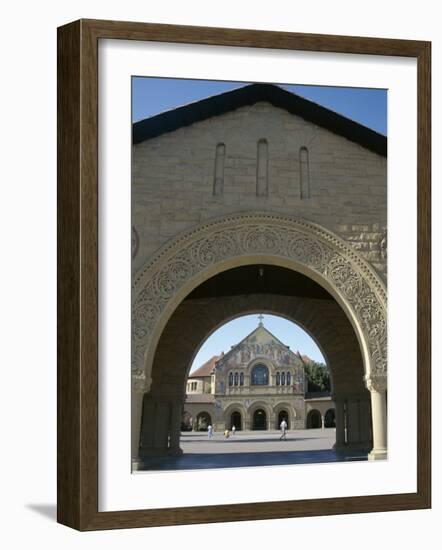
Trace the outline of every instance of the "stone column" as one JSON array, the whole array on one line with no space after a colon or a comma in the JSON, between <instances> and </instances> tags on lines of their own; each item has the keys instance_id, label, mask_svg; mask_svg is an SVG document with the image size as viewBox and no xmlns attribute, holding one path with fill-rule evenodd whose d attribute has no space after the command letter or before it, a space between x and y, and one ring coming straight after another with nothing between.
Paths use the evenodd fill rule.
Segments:
<instances>
[{"instance_id":1,"label":"stone column","mask_svg":"<svg viewBox=\"0 0 442 550\"><path fill-rule=\"evenodd\" d=\"M387 376L382 374L373 374L365 379L367 388L370 392L371 402L371 421L372 427L373 447L368 456L368 460L377 460L386 459L388 454L387 437Z\"/></svg>"},{"instance_id":2,"label":"stone column","mask_svg":"<svg viewBox=\"0 0 442 550\"><path fill-rule=\"evenodd\" d=\"M131 406L131 453L133 461L139 459L139 450L142 418L143 396L146 390L144 378L140 378L138 379L133 379L132 383Z\"/></svg>"},{"instance_id":3,"label":"stone column","mask_svg":"<svg viewBox=\"0 0 442 550\"><path fill-rule=\"evenodd\" d=\"M153 431L152 448L155 454L159 453L160 454L167 452L169 444L170 408L169 403L161 396L155 399L155 414L149 420L153 427Z\"/></svg>"},{"instance_id":4,"label":"stone column","mask_svg":"<svg viewBox=\"0 0 442 550\"><path fill-rule=\"evenodd\" d=\"M325 415L321 414L321 429L324 430L325 428Z\"/></svg>"},{"instance_id":5,"label":"stone column","mask_svg":"<svg viewBox=\"0 0 442 550\"><path fill-rule=\"evenodd\" d=\"M338 449L344 447L346 443L345 430L345 422L344 399L335 399L335 408L336 438L336 442L334 448Z\"/></svg>"},{"instance_id":6,"label":"stone column","mask_svg":"<svg viewBox=\"0 0 442 550\"><path fill-rule=\"evenodd\" d=\"M169 448L168 450L169 454L178 455L184 454L180 446L181 424L183 405L183 398L176 396L176 398L172 398L170 402L171 412L171 417L169 437Z\"/></svg>"},{"instance_id":7,"label":"stone column","mask_svg":"<svg viewBox=\"0 0 442 550\"><path fill-rule=\"evenodd\" d=\"M365 397L360 400L359 404L360 426L360 437L361 443L365 444L366 448L371 448L371 431L370 404L370 400L369 396Z\"/></svg>"},{"instance_id":8,"label":"stone column","mask_svg":"<svg viewBox=\"0 0 442 550\"><path fill-rule=\"evenodd\" d=\"M141 458L145 457L172 454L181 454L181 450L179 446L183 397L172 394L156 394L146 393L143 398L143 408L141 430L140 446L139 453Z\"/></svg>"},{"instance_id":9,"label":"stone column","mask_svg":"<svg viewBox=\"0 0 442 550\"><path fill-rule=\"evenodd\" d=\"M249 412L244 415L243 422L243 430L246 431L251 430L251 424Z\"/></svg>"},{"instance_id":10,"label":"stone column","mask_svg":"<svg viewBox=\"0 0 442 550\"><path fill-rule=\"evenodd\" d=\"M371 397L372 420L373 432L373 448L369 455L369 460L378 460L387 458L387 415L386 390L380 389L376 389L372 386L370 389Z\"/></svg>"},{"instance_id":11,"label":"stone column","mask_svg":"<svg viewBox=\"0 0 442 550\"><path fill-rule=\"evenodd\" d=\"M139 453L141 458L158 454L164 454L167 449L167 442L168 438L167 427L165 424L165 416L164 403L157 397L149 393L145 393L143 399L143 406L140 443Z\"/></svg>"},{"instance_id":12,"label":"stone column","mask_svg":"<svg viewBox=\"0 0 442 550\"><path fill-rule=\"evenodd\" d=\"M347 400L347 444L356 448L358 447L361 440L360 437L360 428L359 405L359 400L357 396L353 396Z\"/></svg>"}]
</instances>

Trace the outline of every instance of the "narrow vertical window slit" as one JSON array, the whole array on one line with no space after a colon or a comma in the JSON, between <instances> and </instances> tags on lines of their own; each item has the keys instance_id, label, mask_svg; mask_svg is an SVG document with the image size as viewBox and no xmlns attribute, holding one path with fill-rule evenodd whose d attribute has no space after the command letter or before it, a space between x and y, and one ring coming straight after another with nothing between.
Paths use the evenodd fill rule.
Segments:
<instances>
[{"instance_id":1,"label":"narrow vertical window slit","mask_svg":"<svg viewBox=\"0 0 442 550\"><path fill-rule=\"evenodd\" d=\"M309 150L305 147L301 147L299 151L300 177L300 199L310 199L310 185L309 162Z\"/></svg>"},{"instance_id":2,"label":"narrow vertical window slit","mask_svg":"<svg viewBox=\"0 0 442 550\"><path fill-rule=\"evenodd\" d=\"M215 169L213 189L213 196L219 196L223 195L224 187L224 175L225 153L226 149L224 143L220 143L216 146L215 161Z\"/></svg>"},{"instance_id":3,"label":"narrow vertical window slit","mask_svg":"<svg viewBox=\"0 0 442 550\"><path fill-rule=\"evenodd\" d=\"M257 189L256 187L257 196L268 196L268 143L266 139L261 139L258 141L257 154Z\"/></svg>"}]
</instances>

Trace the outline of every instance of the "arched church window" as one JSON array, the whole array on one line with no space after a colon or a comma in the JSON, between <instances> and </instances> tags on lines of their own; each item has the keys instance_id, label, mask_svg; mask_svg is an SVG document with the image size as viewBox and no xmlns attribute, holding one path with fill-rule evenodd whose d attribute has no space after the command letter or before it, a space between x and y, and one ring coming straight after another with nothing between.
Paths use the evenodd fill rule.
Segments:
<instances>
[{"instance_id":1,"label":"arched church window","mask_svg":"<svg viewBox=\"0 0 442 550\"><path fill-rule=\"evenodd\" d=\"M229 375L229 386L233 386L233 374L232 371Z\"/></svg>"},{"instance_id":2,"label":"arched church window","mask_svg":"<svg viewBox=\"0 0 442 550\"><path fill-rule=\"evenodd\" d=\"M237 386L238 386L239 378L238 373L235 373L234 376L234 385Z\"/></svg>"},{"instance_id":3,"label":"arched church window","mask_svg":"<svg viewBox=\"0 0 442 550\"><path fill-rule=\"evenodd\" d=\"M280 374L278 371L276 374L276 385L279 386L280 384Z\"/></svg>"},{"instance_id":4,"label":"arched church window","mask_svg":"<svg viewBox=\"0 0 442 550\"><path fill-rule=\"evenodd\" d=\"M300 199L310 199L310 185L309 162L309 150L305 147L301 147L299 151L300 177Z\"/></svg>"},{"instance_id":5,"label":"arched church window","mask_svg":"<svg viewBox=\"0 0 442 550\"><path fill-rule=\"evenodd\" d=\"M225 148L225 143L220 143L216 146L215 163L215 169L213 191L213 196L220 196L223 194L224 180Z\"/></svg>"},{"instance_id":6,"label":"arched church window","mask_svg":"<svg viewBox=\"0 0 442 550\"><path fill-rule=\"evenodd\" d=\"M251 376L251 381L252 385L268 385L269 381L269 372L266 366L262 364L258 364L253 368Z\"/></svg>"},{"instance_id":7,"label":"arched church window","mask_svg":"<svg viewBox=\"0 0 442 550\"><path fill-rule=\"evenodd\" d=\"M244 384L244 373L240 373L240 386L243 386Z\"/></svg>"},{"instance_id":8,"label":"arched church window","mask_svg":"<svg viewBox=\"0 0 442 550\"><path fill-rule=\"evenodd\" d=\"M281 385L285 385L285 374L283 371L281 374Z\"/></svg>"},{"instance_id":9,"label":"arched church window","mask_svg":"<svg viewBox=\"0 0 442 550\"><path fill-rule=\"evenodd\" d=\"M291 384L291 373L289 372L288 371L286 376L287 385L290 386Z\"/></svg>"}]
</instances>

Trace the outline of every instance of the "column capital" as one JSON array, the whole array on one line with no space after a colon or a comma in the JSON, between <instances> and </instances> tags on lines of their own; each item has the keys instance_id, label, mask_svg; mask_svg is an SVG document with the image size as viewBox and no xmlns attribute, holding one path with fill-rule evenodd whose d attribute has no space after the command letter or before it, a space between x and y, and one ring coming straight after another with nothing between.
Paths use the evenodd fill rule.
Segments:
<instances>
[{"instance_id":1,"label":"column capital","mask_svg":"<svg viewBox=\"0 0 442 550\"><path fill-rule=\"evenodd\" d=\"M136 394L143 394L149 391L151 384L152 380L150 378L148 379L143 375L136 376L138 375L132 375L132 392Z\"/></svg>"},{"instance_id":2,"label":"column capital","mask_svg":"<svg viewBox=\"0 0 442 550\"><path fill-rule=\"evenodd\" d=\"M376 391L381 393L386 392L387 388L387 376L383 376L369 375L364 378L365 383L367 388L370 392Z\"/></svg>"}]
</instances>

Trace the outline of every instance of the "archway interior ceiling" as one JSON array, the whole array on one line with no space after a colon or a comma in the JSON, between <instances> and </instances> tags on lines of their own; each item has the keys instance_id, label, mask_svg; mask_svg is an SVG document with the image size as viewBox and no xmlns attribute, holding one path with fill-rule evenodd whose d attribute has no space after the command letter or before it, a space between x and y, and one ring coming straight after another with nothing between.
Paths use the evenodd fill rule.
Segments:
<instances>
[{"instance_id":1,"label":"archway interior ceiling","mask_svg":"<svg viewBox=\"0 0 442 550\"><path fill-rule=\"evenodd\" d=\"M335 300L332 296L320 285L308 277L298 272L277 266L262 264L243 266L227 270L207 280L192 291L185 299L193 299L252 294L276 294L326 300Z\"/></svg>"}]
</instances>

